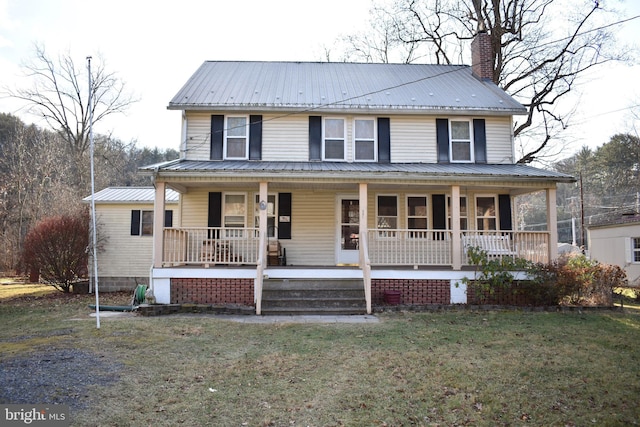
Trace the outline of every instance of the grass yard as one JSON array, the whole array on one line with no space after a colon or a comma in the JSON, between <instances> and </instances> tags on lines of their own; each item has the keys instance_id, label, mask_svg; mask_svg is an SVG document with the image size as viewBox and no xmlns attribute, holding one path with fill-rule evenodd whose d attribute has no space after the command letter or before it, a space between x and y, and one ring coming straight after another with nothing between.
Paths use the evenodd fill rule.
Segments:
<instances>
[{"instance_id":1,"label":"grass yard","mask_svg":"<svg viewBox=\"0 0 640 427\"><path fill-rule=\"evenodd\" d=\"M639 311L582 313L464 312L383 314L379 324L249 324L232 322L221 317L189 316L102 318L100 331L88 315L93 296L51 294L3 299L4 285L0 290L0 365L21 366L16 360L38 357L43 354L65 354L66 362L75 364L89 377L93 371L69 355L71 350L94 356L96 374L104 375L107 368L111 383L89 384L71 397L58 390L57 400L71 399L73 426L446 426L456 425L615 426L638 425L640 418L640 317ZM103 295L102 304L129 304L130 294ZM56 383L56 368L51 368L51 382Z\"/></svg>"}]
</instances>

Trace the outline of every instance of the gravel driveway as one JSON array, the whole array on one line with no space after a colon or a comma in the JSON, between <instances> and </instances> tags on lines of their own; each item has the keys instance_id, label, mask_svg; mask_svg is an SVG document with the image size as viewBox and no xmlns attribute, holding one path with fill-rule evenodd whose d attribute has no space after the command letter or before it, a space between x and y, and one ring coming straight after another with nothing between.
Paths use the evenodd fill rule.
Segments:
<instances>
[{"instance_id":1,"label":"gravel driveway","mask_svg":"<svg viewBox=\"0 0 640 427\"><path fill-rule=\"evenodd\" d=\"M104 357L87 351L71 349L46 349L37 351L28 355L4 360L0 362L0 404L62 404L69 405L72 411L88 407L92 399L88 386L108 386L118 381L122 366L118 363L110 361Z\"/></svg>"}]
</instances>

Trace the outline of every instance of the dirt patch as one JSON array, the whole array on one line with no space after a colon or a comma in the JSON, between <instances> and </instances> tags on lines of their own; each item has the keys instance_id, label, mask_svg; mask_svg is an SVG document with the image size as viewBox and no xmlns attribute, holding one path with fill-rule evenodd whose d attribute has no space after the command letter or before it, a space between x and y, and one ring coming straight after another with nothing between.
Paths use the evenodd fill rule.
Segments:
<instances>
[{"instance_id":1,"label":"dirt patch","mask_svg":"<svg viewBox=\"0 0 640 427\"><path fill-rule=\"evenodd\" d=\"M93 386L108 386L118 381L122 366L118 363L110 361L103 356L90 352L72 349L50 349L2 361L0 365L0 404L65 404L70 406L73 411L88 407L92 400L89 389Z\"/></svg>"}]
</instances>

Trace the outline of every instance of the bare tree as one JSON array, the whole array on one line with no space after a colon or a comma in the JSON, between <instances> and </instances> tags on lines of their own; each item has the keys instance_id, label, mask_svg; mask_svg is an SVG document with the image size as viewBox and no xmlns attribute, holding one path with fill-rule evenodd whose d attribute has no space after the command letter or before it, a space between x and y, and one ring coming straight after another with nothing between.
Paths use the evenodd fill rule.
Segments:
<instances>
[{"instance_id":1,"label":"bare tree","mask_svg":"<svg viewBox=\"0 0 640 427\"><path fill-rule=\"evenodd\" d=\"M527 163L540 158L549 152L551 141L557 141L562 130L569 125L573 107L564 102L590 69L612 61L626 61L631 59L626 46L616 43L614 35L618 15L603 8L597 0L402 0L376 7L371 22L371 33L343 37L348 57L371 62L387 62L392 56L386 48L402 48L412 54L406 57L406 62L422 61L440 64L462 63L471 56L468 51L471 39L480 31L489 34L493 52L492 62L493 74L492 80L524 105L529 113L514 124L514 135L525 141L521 143L523 150L520 162Z\"/></svg>"},{"instance_id":2,"label":"bare tree","mask_svg":"<svg viewBox=\"0 0 640 427\"><path fill-rule=\"evenodd\" d=\"M125 84L115 73L107 71L104 61L99 59L92 63L92 87L88 88L87 68L76 64L69 53L53 58L48 55L43 46L36 44L34 58L23 66L26 74L32 81L32 86L28 88L4 88L4 94L25 101L29 112L44 119L51 128L59 133L66 143L70 155L75 162L79 163L89 147L89 137L90 117L93 112L93 123L98 123L108 116L125 112L131 104L137 101L132 95L125 90ZM89 111L89 90L93 96L93 111ZM81 173L79 184L86 183L86 178Z\"/></svg>"}]
</instances>

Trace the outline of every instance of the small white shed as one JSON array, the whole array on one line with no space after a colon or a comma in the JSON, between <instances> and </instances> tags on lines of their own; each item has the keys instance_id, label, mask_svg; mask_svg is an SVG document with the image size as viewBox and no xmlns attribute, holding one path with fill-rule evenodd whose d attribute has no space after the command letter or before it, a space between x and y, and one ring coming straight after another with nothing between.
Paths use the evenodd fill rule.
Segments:
<instances>
[{"instance_id":1,"label":"small white shed","mask_svg":"<svg viewBox=\"0 0 640 427\"><path fill-rule=\"evenodd\" d=\"M153 187L109 187L95 193L96 215L98 226L98 266L100 291L134 290L137 284L148 284L153 255L153 215L155 191ZM170 227L179 221L179 194L169 188L166 192L165 227ZM89 260L89 271L93 278L93 260ZM86 203L91 203L91 195L82 200Z\"/></svg>"}]
</instances>

